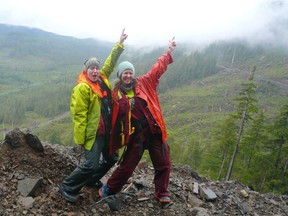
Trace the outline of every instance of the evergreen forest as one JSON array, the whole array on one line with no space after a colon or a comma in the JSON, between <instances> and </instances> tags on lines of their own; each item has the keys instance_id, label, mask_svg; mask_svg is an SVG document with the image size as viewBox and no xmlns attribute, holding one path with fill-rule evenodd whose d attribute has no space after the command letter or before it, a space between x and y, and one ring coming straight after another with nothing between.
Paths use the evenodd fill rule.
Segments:
<instances>
[{"instance_id":1,"label":"evergreen forest","mask_svg":"<svg viewBox=\"0 0 288 216\"><path fill-rule=\"evenodd\" d=\"M237 180L259 192L288 193L288 47L275 43L253 44L239 39L229 41L218 41L205 45L185 44L177 40L177 48L173 54L174 63L170 65L166 73L162 76L158 90L163 114L165 119L173 164L189 166L202 175L210 179L222 181ZM0 117L1 129L0 140L4 139L6 133L15 128L30 132L38 136L41 141L61 145L74 146L69 106L71 91L86 59L94 55L103 63L113 46L111 42L99 41L91 38L83 39L57 35L37 29L0 24ZM146 73L155 61L165 52L166 47L156 47L145 52L140 48L129 46L129 39L126 48L119 60L133 61L137 76ZM111 78L112 84L116 77L114 73ZM149 161L149 155L144 155Z\"/></svg>"}]
</instances>

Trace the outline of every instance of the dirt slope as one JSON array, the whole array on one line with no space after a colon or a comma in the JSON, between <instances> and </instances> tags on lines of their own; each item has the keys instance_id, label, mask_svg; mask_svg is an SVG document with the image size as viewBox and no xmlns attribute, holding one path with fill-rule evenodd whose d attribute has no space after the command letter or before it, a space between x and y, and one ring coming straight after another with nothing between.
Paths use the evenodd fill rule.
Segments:
<instances>
[{"instance_id":1,"label":"dirt slope","mask_svg":"<svg viewBox=\"0 0 288 216\"><path fill-rule=\"evenodd\" d=\"M65 215L69 216L76 215L159 215L203 215L262 215L266 216L277 215L288 215L288 195L261 194L250 190L240 183L235 181L223 182L217 182L211 181L197 174L190 167L183 167L173 166L172 169L169 188L174 204L167 209L162 209L158 202L154 199L154 191L153 178L154 171L152 167L143 161L136 169L131 179L123 189L123 193L117 195L106 200L100 200L96 189L83 187L79 201L75 204L68 203L62 198L58 191L58 187L61 182L75 167L78 162L77 153L74 149L46 143L42 143L43 149L28 142L25 138L25 134L19 130L13 130L5 140L0 144L0 215ZM38 180L37 188L28 195L23 194L23 188L21 189L21 182L28 179ZM210 189L210 194L203 194L201 188ZM197 192L192 190L198 185L199 191ZM216 198L211 199L211 194L215 194ZM105 177L102 181L106 181Z\"/></svg>"}]
</instances>

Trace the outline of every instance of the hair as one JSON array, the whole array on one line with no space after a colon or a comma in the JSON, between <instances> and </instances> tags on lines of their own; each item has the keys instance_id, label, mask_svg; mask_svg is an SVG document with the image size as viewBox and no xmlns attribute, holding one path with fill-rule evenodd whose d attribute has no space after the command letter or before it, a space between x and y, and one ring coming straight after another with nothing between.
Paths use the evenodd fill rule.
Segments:
<instances>
[{"instance_id":1,"label":"hair","mask_svg":"<svg viewBox=\"0 0 288 216\"><path fill-rule=\"evenodd\" d=\"M117 80L114 84L114 88L123 89L123 86L125 88L123 84L121 79ZM130 88L132 89L136 86L137 82L137 79L136 78L132 78L131 84Z\"/></svg>"}]
</instances>

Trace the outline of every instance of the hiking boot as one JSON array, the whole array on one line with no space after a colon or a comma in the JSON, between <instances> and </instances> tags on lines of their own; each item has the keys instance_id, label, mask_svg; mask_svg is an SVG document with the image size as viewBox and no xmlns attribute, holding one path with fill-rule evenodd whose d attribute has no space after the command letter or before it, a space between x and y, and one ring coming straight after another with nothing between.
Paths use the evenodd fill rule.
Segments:
<instances>
[{"instance_id":1,"label":"hiking boot","mask_svg":"<svg viewBox=\"0 0 288 216\"><path fill-rule=\"evenodd\" d=\"M101 188L103 185L103 184L99 179L97 182L93 183L86 184L87 187L89 187L97 189Z\"/></svg>"},{"instance_id":2,"label":"hiking boot","mask_svg":"<svg viewBox=\"0 0 288 216\"><path fill-rule=\"evenodd\" d=\"M68 193L70 192L65 191L62 185L59 187L59 191L64 198L68 201L72 203L75 203L77 200L79 196L78 194Z\"/></svg>"},{"instance_id":3,"label":"hiking boot","mask_svg":"<svg viewBox=\"0 0 288 216\"><path fill-rule=\"evenodd\" d=\"M161 197L156 197L160 203L162 208L165 209L172 205L173 205L173 203L171 199L167 196L159 196Z\"/></svg>"},{"instance_id":4,"label":"hiking boot","mask_svg":"<svg viewBox=\"0 0 288 216\"><path fill-rule=\"evenodd\" d=\"M98 191L99 196L102 198L106 197L110 195L109 192L109 187L108 189L107 184L104 184Z\"/></svg>"}]
</instances>

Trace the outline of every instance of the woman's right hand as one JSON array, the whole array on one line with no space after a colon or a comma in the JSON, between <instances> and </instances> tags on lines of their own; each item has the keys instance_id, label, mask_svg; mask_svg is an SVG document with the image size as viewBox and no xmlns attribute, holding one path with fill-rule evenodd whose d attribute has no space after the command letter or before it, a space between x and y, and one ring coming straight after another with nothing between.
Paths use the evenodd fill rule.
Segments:
<instances>
[{"instance_id":1,"label":"woman's right hand","mask_svg":"<svg viewBox=\"0 0 288 216\"><path fill-rule=\"evenodd\" d=\"M169 50L171 53L175 50L176 46L176 41L174 40L175 38L174 36L171 41L170 39L169 42L169 47L168 45Z\"/></svg>"}]
</instances>

